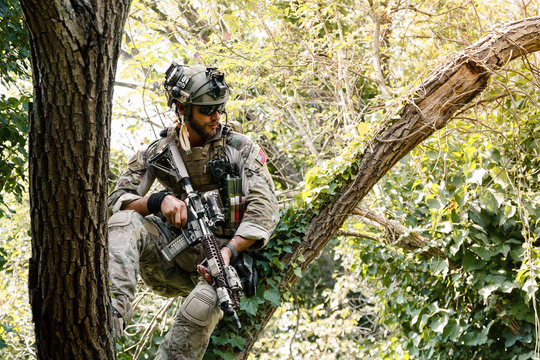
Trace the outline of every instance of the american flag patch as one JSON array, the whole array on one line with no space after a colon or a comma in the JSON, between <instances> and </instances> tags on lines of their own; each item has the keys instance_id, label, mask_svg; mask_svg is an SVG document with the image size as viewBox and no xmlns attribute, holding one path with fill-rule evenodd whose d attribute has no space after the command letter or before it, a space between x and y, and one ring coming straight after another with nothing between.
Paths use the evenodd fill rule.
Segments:
<instances>
[{"instance_id":1,"label":"american flag patch","mask_svg":"<svg viewBox=\"0 0 540 360\"><path fill-rule=\"evenodd\" d=\"M136 161L138 157L138 153L140 152L136 151L138 152L134 153L128 161L128 165Z\"/></svg>"},{"instance_id":2,"label":"american flag patch","mask_svg":"<svg viewBox=\"0 0 540 360\"><path fill-rule=\"evenodd\" d=\"M264 165L266 161L266 156L263 151L264 150L260 149L256 157L256 160L262 165Z\"/></svg>"}]
</instances>

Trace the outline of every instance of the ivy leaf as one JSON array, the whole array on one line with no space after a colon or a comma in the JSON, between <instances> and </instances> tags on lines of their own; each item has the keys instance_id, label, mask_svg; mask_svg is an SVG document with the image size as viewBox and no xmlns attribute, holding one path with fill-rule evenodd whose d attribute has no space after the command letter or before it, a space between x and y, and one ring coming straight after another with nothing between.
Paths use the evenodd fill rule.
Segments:
<instances>
[{"instance_id":1,"label":"ivy leaf","mask_svg":"<svg viewBox=\"0 0 540 360\"><path fill-rule=\"evenodd\" d=\"M214 348L213 351L216 356L215 358L217 358L225 360L234 360L235 358L234 354L224 352L216 348Z\"/></svg>"},{"instance_id":2,"label":"ivy leaf","mask_svg":"<svg viewBox=\"0 0 540 360\"><path fill-rule=\"evenodd\" d=\"M504 283L499 286L499 290L505 293L511 293L513 289L518 287L516 283L511 281L505 281Z\"/></svg>"},{"instance_id":3,"label":"ivy leaf","mask_svg":"<svg viewBox=\"0 0 540 360\"><path fill-rule=\"evenodd\" d=\"M500 217L499 224L499 226L501 226L508 222L508 220L512 218L515 215L516 211L516 207L506 204L504 207L504 213L503 215L500 211L499 213Z\"/></svg>"},{"instance_id":4,"label":"ivy leaf","mask_svg":"<svg viewBox=\"0 0 540 360\"><path fill-rule=\"evenodd\" d=\"M482 180L485 175L487 171L484 169L474 169L470 174L470 175L467 180L468 183L475 183L479 185L483 184L482 183Z\"/></svg>"},{"instance_id":5,"label":"ivy leaf","mask_svg":"<svg viewBox=\"0 0 540 360\"><path fill-rule=\"evenodd\" d=\"M283 264L280 262L278 257L274 257L272 261L272 264L279 268L279 269L283 269Z\"/></svg>"},{"instance_id":6,"label":"ivy leaf","mask_svg":"<svg viewBox=\"0 0 540 360\"><path fill-rule=\"evenodd\" d=\"M501 247L500 247L498 251L502 254L504 258L506 258L511 248L510 246L505 244Z\"/></svg>"},{"instance_id":7,"label":"ivy leaf","mask_svg":"<svg viewBox=\"0 0 540 360\"><path fill-rule=\"evenodd\" d=\"M525 251L526 250L522 248L524 247L518 247L520 248L515 248L510 251L510 255L513 261L521 261L522 259L523 254Z\"/></svg>"},{"instance_id":8,"label":"ivy leaf","mask_svg":"<svg viewBox=\"0 0 540 360\"><path fill-rule=\"evenodd\" d=\"M480 260L477 258L471 253L467 253L463 258L462 263L463 269L468 272L470 271L477 270L483 268L486 264L488 262Z\"/></svg>"},{"instance_id":9,"label":"ivy leaf","mask_svg":"<svg viewBox=\"0 0 540 360\"><path fill-rule=\"evenodd\" d=\"M488 247L483 245L474 244L471 246L471 250L483 260L488 261L496 254L499 252L497 250L493 250Z\"/></svg>"},{"instance_id":10,"label":"ivy leaf","mask_svg":"<svg viewBox=\"0 0 540 360\"><path fill-rule=\"evenodd\" d=\"M497 213L499 208L499 204L495 196L488 190L484 191L483 191L480 197L480 203L484 209L485 209L492 213Z\"/></svg>"},{"instance_id":11,"label":"ivy leaf","mask_svg":"<svg viewBox=\"0 0 540 360\"><path fill-rule=\"evenodd\" d=\"M482 231L485 232L484 228L485 228L490 224L490 220L488 216L479 209L478 210L474 209L469 212L469 218L474 222L473 227ZM479 225L478 227L474 225Z\"/></svg>"},{"instance_id":12,"label":"ivy leaf","mask_svg":"<svg viewBox=\"0 0 540 360\"><path fill-rule=\"evenodd\" d=\"M485 334L476 332L467 332L462 338L463 343L466 345L471 346L475 346L485 344L487 341L487 337Z\"/></svg>"},{"instance_id":13,"label":"ivy leaf","mask_svg":"<svg viewBox=\"0 0 540 360\"><path fill-rule=\"evenodd\" d=\"M450 319L448 323L444 328L444 329L442 333L442 340L445 341L455 341L459 336L462 332L462 328L461 327L455 319Z\"/></svg>"},{"instance_id":14,"label":"ivy leaf","mask_svg":"<svg viewBox=\"0 0 540 360\"><path fill-rule=\"evenodd\" d=\"M443 206L439 200L438 198L428 198L426 201L426 202L430 209L437 211L441 210L443 207Z\"/></svg>"},{"instance_id":15,"label":"ivy leaf","mask_svg":"<svg viewBox=\"0 0 540 360\"><path fill-rule=\"evenodd\" d=\"M258 299L255 297L247 297L243 296L240 301L240 309L244 311L250 315L254 315L257 313L258 305Z\"/></svg>"},{"instance_id":16,"label":"ivy leaf","mask_svg":"<svg viewBox=\"0 0 540 360\"><path fill-rule=\"evenodd\" d=\"M447 269L449 268L449 264L448 259L443 259L437 256L435 256L430 263L430 270L436 275L437 275L443 272Z\"/></svg>"},{"instance_id":17,"label":"ivy leaf","mask_svg":"<svg viewBox=\"0 0 540 360\"><path fill-rule=\"evenodd\" d=\"M457 254L462 245L464 240L468 235L468 230L464 230L466 231L459 231L457 235L453 239L454 243L450 245L450 254L453 255Z\"/></svg>"},{"instance_id":18,"label":"ivy leaf","mask_svg":"<svg viewBox=\"0 0 540 360\"><path fill-rule=\"evenodd\" d=\"M450 221L445 221L438 224L437 231L445 234L449 234L452 230L452 225Z\"/></svg>"},{"instance_id":19,"label":"ivy leaf","mask_svg":"<svg viewBox=\"0 0 540 360\"><path fill-rule=\"evenodd\" d=\"M507 332L509 333L504 335L504 336L506 339L505 343L505 347L508 348L514 345L516 341L521 339L524 337L520 334L516 335L510 332Z\"/></svg>"},{"instance_id":20,"label":"ivy leaf","mask_svg":"<svg viewBox=\"0 0 540 360\"><path fill-rule=\"evenodd\" d=\"M499 288L499 285L497 284L490 284L486 286L485 286L479 290L479 293L482 297L483 295L484 300L488 300L487 299L491 294L493 292Z\"/></svg>"},{"instance_id":21,"label":"ivy leaf","mask_svg":"<svg viewBox=\"0 0 540 360\"><path fill-rule=\"evenodd\" d=\"M490 169L491 175L495 183L499 185L504 189L506 189L511 183L511 182L508 177L506 171L505 172L503 168L498 167L494 167Z\"/></svg>"},{"instance_id":22,"label":"ivy leaf","mask_svg":"<svg viewBox=\"0 0 540 360\"><path fill-rule=\"evenodd\" d=\"M430 324L430 328L435 332L439 333L443 333L443 331L449 320L448 314L442 313L442 316L437 319Z\"/></svg>"},{"instance_id":23,"label":"ivy leaf","mask_svg":"<svg viewBox=\"0 0 540 360\"><path fill-rule=\"evenodd\" d=\"M281 301L278 290L276 289L270 289L266 290L263 297L268 301L274 306L280 306L281 302Z\"/></svg>"},{"instance_id":24,"label":"ivy leaf","mask_svg":"<svg viewBox=\"0 0 540 360\"><path fill-rule=\"evenodd\" d=\"M229 344L237 348L242 349L243 349L246 343L246 339L245 339L240 336L233 336L229 339L230 343Z\"/></svg>"}]
</instances>

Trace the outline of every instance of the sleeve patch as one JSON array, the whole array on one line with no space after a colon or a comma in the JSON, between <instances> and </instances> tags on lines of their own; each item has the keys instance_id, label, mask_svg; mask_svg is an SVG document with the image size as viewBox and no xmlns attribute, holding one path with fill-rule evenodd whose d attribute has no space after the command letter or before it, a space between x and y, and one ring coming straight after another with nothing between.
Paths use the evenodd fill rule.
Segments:
<instances>
[{"instance_id":1,"label":"sleeve patch","mask_svg":"<svg viewBox=\"0 0 540 360\"><path fill-rule=\"evenodd\" d=\"M267 159L265 154L264 153L262 149L260 149L255 159L262 165L264 165L265 164Z\"/></svg>"},{"instance_id":2,"label":"sleeve patch","mask_svg":"<svg viewBox=\"0 0 540 360\"><path fill-rule=\"evenodd\" d=\"M133 163L138 160L139 151L135 152L137 153L134 153L128 161L128 165L132 164Z\"/></svg>"}]
</instances>

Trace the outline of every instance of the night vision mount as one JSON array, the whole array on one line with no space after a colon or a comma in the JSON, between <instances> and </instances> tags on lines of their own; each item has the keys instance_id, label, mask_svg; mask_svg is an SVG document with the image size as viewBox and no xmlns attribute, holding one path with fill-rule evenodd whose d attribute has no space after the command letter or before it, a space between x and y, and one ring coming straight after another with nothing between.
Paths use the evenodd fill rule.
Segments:
<instances>
[{"instance_id":1,"label":"night vision mount","mask_svg":"<svg viewBox=\"0 0 540 360\"><path fill-rule=\"evenodd\" d=\"M196 71L197 67L190 67L173 62L166 71L164 86L170 93L172 99L179 101L184 104L191 102L201 95L206 94L210 95L214 99L226 96L228 87L225 81L224 74L215 67L207 67L203 77L201 71Z\"/></svg>"},{"instance_id":2,"label":"night vision mount","mask_svg":"<svg viewBox=\"0 0 540 360\"><path fill-rule=\"evenodd\" d=\"M211 95L214 99L225 96L227 91L228 87L225 81L224 75L222 72L218 71L216 67L207 67L206 73L208 78L211 82L211 86L209 91Z\"/></svg>"}]
</instances>

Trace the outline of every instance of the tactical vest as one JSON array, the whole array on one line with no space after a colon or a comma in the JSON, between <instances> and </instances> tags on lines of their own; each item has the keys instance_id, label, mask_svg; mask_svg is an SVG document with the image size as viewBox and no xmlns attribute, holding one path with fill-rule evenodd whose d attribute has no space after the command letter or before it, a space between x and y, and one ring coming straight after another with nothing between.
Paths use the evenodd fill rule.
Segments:
<instances>
[{"instance_id":1,"label":"tactical vest","mask_svg":"<svg viewBox=\"0 0 540 360\"><path fill-rule=\"evenodd\" d=\"M216 155L220 147L225 147L226 140L223 136L211 140L202 147L196 147L191 149L191 153L188 153L179 147L180 152L186 168L188 172L190 181L195 191L202 193L214 190L219 190L219 184L217 180L214 180L207 169L208 161ZM180 199L185 199L186 195L181 186L173 177L166 173L156 170L155 175L158 181L176 196ZM217 229L214 233L215 237L227 238L231 238L234 234L239 225L239 221L234 223L226 221L225 225ZM177 143L177 134L175 128L168 128L166 141L161 142L156 149L156 153L159 153L168 143L173 142ZM229 200L220 198L223 208L222 209L227 219Z\"/></svg>"}]
</instances>

